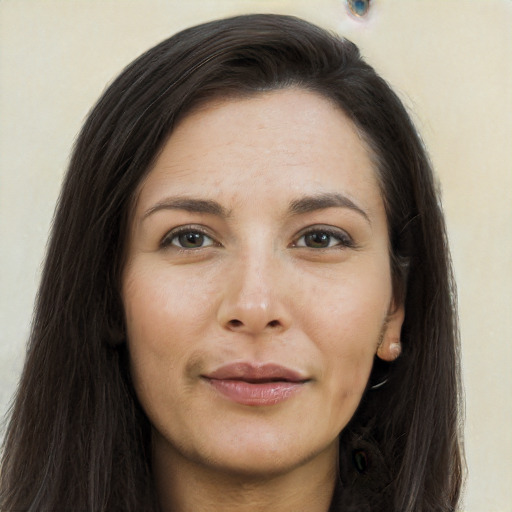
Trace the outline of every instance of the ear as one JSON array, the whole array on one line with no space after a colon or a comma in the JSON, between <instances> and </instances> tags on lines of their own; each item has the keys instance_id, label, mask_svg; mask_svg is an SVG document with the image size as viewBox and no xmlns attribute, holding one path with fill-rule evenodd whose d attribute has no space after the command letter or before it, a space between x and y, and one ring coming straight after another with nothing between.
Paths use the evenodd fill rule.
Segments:
<instances>
[{"instance_id":1,"label":"ear","mask_svg":"<svg viewBox=\"0 0 512 512\"><path fill-rule=\"evenodd\" d=\"M401 352L401 343L400 338L401 330L404 319L404 306L402 304L397 307L393 304L391 304L387 319L383 329L380 342L377 348L377 356L384 361L391 362L398 358Z\"/></svg>"}]
</instances>

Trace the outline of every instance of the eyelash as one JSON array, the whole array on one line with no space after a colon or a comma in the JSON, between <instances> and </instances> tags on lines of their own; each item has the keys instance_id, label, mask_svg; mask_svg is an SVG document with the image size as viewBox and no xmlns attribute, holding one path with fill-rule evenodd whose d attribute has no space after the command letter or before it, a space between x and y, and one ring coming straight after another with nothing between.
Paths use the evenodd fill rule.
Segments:
<instances>
[{"instance_id":1,"label":"eyelash","mask_svg":"<svg viewBox=\"0 0 512 512\"><path fill-rule=\"evenodd\" d=\"M299 248L307 248L315 250L323 250L351 248L356 248L356 245L351 237L344 231L340 229L334 229L329 227L313 226L302 232L296 242L292 243L292 247ZM329 245L333 238L338 241L338 243L324 247L310 247L306 245L298 245L298 241L310 235L319 234L329 236Z\"/></svg>"},{"instance_id":2,"label":"eyelash","mask_svg":"<svg viewBox=\"0 0 512 512\"><path fill-rule=\"evenodd\" d=\"M178 228L171 231L165 235L160 244L160 248L165 248L173 245L176 249L183 251L188 251L197 249L201 249L205 247L218 246L219 244L204 230L198 227L192 226L185 226ZM174 240L183 235L187 235L188 234L194 234L202 236L205 238L209 239L212 243L198 247L184 247L180 245L173 243Z\"/></svg>"},{"instance_id":3,"label":"eyelash","mask_svg":"<svg viewBox=\"0 0 512 512\"><path fill-rule=\"evenodd\" d=\"M351 248L356 248L356 245L351 237L343 230L319 226L317 227L313 226L302 232L300 235L290 246L294 248L302 248L311 249L317 251L321 250ZM221 246L207 232L199 227L191 226L182 226L171 231L164 236L160 244L161 249L172 246L181 251L188 251L215 246ZM181 236L190 234L194 235L198 235L208 239L211 243L197 247L185 247L172 242ZM328 247L311 247L304 244L299 244L300 239L304 239L309 235L316 235L324 235L329 237ZM339 241L333 245L329 245L333 239Z\"/></svg>"}]
</instances>

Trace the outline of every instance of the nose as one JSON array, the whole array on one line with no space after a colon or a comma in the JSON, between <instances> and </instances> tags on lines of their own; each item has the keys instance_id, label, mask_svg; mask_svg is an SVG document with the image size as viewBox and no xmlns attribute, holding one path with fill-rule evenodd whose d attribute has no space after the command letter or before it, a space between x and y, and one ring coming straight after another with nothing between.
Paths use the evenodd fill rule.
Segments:
<instances>
[{"instance_id":1,"label":"nose","mask_svg":"<svg viewBox=\"0 0 512 512\"><path fill-rule=\"evenodd\" d=\"M289 328L291 321L289 306L286 302L287 290L284 273L279 264L278 258L271 254L263 257L254 254L250 257L242 258L233 265L226 277L224 293L218 312L218 321L223 328L228 330L252 335L280 333Z\"/></svg>"}]
</instances>

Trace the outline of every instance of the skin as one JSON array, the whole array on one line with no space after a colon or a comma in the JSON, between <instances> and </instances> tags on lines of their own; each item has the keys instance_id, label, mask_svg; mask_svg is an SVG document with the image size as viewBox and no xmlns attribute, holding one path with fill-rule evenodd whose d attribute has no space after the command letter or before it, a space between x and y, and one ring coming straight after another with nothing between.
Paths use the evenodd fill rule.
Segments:
<instances>
[{"instance_id":1,"label":"skin","mask_svg":"<svg viewBox=\"0 0 512 512\"><path fill-rule=\"evenodd\" d=\"M353 415L367 384L375 354L389 362L398 356L403 307L393 303L386 217L382 198L368 150L352 124L342 112L318 94L298 89L288 89L207 104L184 118L169 139L139 191L131 225L122 293L126 316L132 377L137 395L153 426L153 468L163 511L295 510L327 511L335 483L339 434ZM274 405L251 406L233 402L213 388L203 376L226 364L244 361L252 364L273 363L292 369L307 379L291 397ZM206 208L190 200L216 201Z\"/></svg>"}]
</instances>

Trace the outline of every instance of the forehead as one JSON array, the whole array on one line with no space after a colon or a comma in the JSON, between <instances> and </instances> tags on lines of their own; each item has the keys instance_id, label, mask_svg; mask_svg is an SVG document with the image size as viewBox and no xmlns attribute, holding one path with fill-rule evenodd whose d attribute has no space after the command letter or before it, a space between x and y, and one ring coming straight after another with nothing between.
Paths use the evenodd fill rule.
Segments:
<instances>
[{"instance_id":1,"label":"forehead","mask_svg":"<svg viewBox=\"0 0 512 512\"><path fill-rule=\"evenodd\" d=\"M165 192L181 195L198 194L231 200L241 191L261 192L267 199L296 195L304 191L310 193L341 192L350 197L367 196L365 200L380 198L380 193L370 153L354 125L334 103L317 93L300 89L285 89L259 93L247 98L223 99L206 103L183 118L170 136L140 190L139 201L145 204L157 200Z\"/></svg>"}]
</instances>

